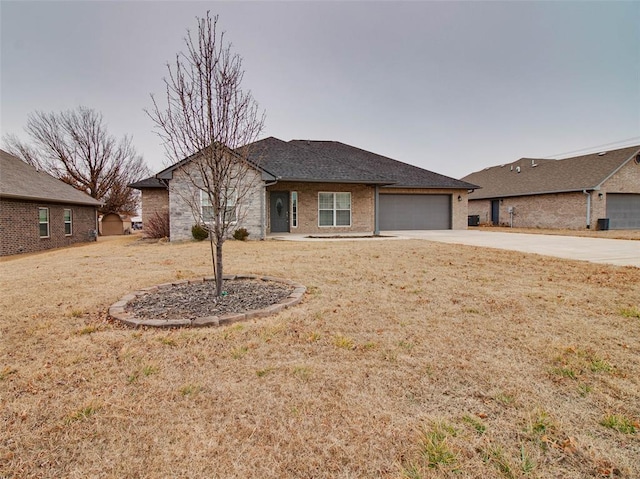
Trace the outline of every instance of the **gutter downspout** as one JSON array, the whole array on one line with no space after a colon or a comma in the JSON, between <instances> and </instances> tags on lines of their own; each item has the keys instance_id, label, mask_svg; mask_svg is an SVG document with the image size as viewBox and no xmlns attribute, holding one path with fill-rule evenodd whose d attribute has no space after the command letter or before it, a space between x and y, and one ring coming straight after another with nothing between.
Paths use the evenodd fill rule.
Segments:
<instances>
[{"instance_id":1,"label":"gutter downspout","mask_svg":"<svg viewBox=\"0 0 640 479\"><path fill-rule=\"evenodd\" d=\"M380 235L379 224L379 186L375 184L374 203L374 235Z\"/></svg>"},{"instance_id":2,"label":"gutter downspout","mask_svg":"<svg viewBox=\"0 0 640 479\"><path fill-rule=\"evenodd\" d=\"M263 183L263 193L261 201L261 219L262 217L261 225L261 240L266 239L266 225L267 221L266 208L266 199L267 187L272 186L278 183L279 178L277 176L275 180L269 183L267 182Z\"/></svg>"},{"instance_id":3,"label":"gutter downspout","mask_svg":"<svg viewBox=\"0 0 640 479\"><path fill-rule=\"evenodd\" d=\"M591 193L586 190L583 190L583 194L585 194L587 198L586 199L587 203L586 204L586 228L590 230L591 220Z\"/></svg>"}]
</instances>

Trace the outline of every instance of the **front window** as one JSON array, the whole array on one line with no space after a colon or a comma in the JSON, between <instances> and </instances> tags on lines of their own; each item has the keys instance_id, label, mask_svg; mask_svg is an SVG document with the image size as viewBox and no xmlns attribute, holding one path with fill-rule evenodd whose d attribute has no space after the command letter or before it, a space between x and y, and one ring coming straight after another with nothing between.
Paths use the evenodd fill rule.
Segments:
<instances>
[{"instance_id":1,"label":"front window","mask_svg":"<svg viewBox=\"0 0 640 479\"><path fill-rule=\"evenodd\" d=\"M237 196L235 190L232 189L228 191L226 199L225 218L225 222L230 223L235 223L237 220ZM211 202L208 192L201 190L201 216L203 223L212 223L214 220L214 207Z\"/></svg>"},{"instance_id":2,"label":"front window","mask_svg":"<svg viewBox=\"0 0 640 479\"><path fill-rule=\"evenodd\" d=\"M319 226L351 226L351 193L339 192L334 193L319 193Z\"/></svg>"},{"instance_id":3,"label":"front window","mask_svg":"<svg viewBox=\"0 0 640 479\"><path fill-rule=\"evenodd\" d=\"M72 210L70 209L64 209L64 225L65 235L67 236L71 236L72 234Z\"/></svg>"},{"instance_id":4,"label":"front window","mask_svg":"<svg viewBox=\"0 0 640 479\"><path fill-rule=\"evenodd\" d=\"M41 238L47 238L50 236L49 231L49 208L39 208L39 234Z\"/></svg>"},{"instance_id":5,"label":"front window","mask_svg":"<svg viewBox=\"0 0 640 479\"><path fill-rule=\"evenodd\" d=\"M298 225L297 219L298 217L298 195L295 191L291 193L291 210L292 214L291 221L291 226L295 229Z\"/></svg>"}]
</instances>

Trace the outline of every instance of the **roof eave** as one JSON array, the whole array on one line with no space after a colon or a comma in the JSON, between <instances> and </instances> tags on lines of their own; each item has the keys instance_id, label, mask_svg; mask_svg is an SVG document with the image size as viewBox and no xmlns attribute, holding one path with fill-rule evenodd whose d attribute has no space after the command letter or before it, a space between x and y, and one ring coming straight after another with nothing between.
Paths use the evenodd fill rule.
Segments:
<instances>
[{"instance_id":1,"label":"roof eave","mask_svg":"<svg viewBox=\"0 0 640 479\"><path fill-rule=\"evenodd\" d=\"M137 190L148 189L167 189L167 186L162 184L152 185L139 185L136 183L132 183L127 185L128 188L137 189Z\"/></svg>"},{"instance_id":2,"label":"roof eave","mask_svg":"<svg viewBox=\"0 0 640 479\"><path fill-rule=\"evenodd\" d=\"M551 194L573 193L587 191L598 191L600 188L600 183L599 185L593 186L576 188L559 190L546 191L538 192L529 192L508 194L486 195L479 197L470 196L469 199L472 200L506 198L528 196L535 196Z\"/></svg>"},{"instance_id":3,"label":"roof eave","mask_svg":"<svg viewBox=\"0 0 640 479\"><path fill-rule=\"evenodd\" d=\"M442 185L416 185L397 183L389 186L390 188L394 188L431 189L436 189L459 190L471 190L480 189L481 187L470 184L466 184L453 186L449 185L448 186Z\"/></svg>"},{"instance_id":4,"label":"roof eave","mask_svg":"<svg viewBox=\"0 0 640 479\"><path fill-rule=\"evenodd\" d=\"M388 180L357 179L325 179L313 178L287 177L277 177L278 181L296 182L305 183L335 183L352 184L383 185L392 185L395 183Z\"/></svg>"},{"instance_id":5,"label":"roof eave","mask_svg":"<svg viewBox=\"0 0 640 479\"><path fill-rule=\"evenodd\" d=\"M89 206L93 206L98 207L103 205L104 203L94 199L83 201L79 201L63 199L50 198L37 196L19 195L12 194L0 193L0 198L7 199L21 200L39 202L57 203L64 204L69 204Z\"/></svg>"}]
</instances>

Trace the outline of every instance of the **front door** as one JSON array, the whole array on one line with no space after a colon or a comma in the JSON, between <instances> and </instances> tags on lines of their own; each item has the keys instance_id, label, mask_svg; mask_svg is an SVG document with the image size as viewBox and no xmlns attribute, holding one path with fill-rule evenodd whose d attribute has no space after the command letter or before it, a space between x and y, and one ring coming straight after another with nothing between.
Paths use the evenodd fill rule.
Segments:
<instances>
[{"instance_id":1,"label":"front door","mask_svg":"<svg viewBox=\"0 0 640 479\"><path fill-rule=\"evenodd\" d=\"M272 191L270 194L270 216L271 232L274 233L289 232L289 192L284 192Z\"/></svg>"},{"instance_id":2,"label":"front door","mask_svg":"<svg viewBox=\"0 0 640 479\"><path fill-rule=\"evenodd\" d=\"M491 203L491 220L493 225L499 225L499 216L500 204L499 200L492 200Z\"/></svg>"}]
</instances>

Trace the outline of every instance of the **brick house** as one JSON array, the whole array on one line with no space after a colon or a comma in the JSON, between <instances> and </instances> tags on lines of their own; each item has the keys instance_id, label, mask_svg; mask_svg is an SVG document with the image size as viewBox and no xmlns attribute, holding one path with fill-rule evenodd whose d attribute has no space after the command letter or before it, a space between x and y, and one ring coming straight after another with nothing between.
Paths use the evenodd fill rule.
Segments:
<instances>
[{"instance_id":1,"label":"brick house","mask_svg":"<svg viewBox=\"0 0 640 479\"><path fill-rule=\"evenodd\" d=\"M141 218L143 226L152 218L157 214L167 214L169 210L169 190L167 184L155 177L151 177L128 185L131 188L137 189L141 191Z\"/></svg>"},{"instance_id":2,"label":"brick house","mask_svg":"<svg viewBox=\"0 0 640 479\"><path fill-rule=\"evenodd\" d=\"M88 195L57 179L32 167L18 158L0 149L0 256L11 255L62 247L96 240L97 220L97 208L102 204Z\"/></svg>"},{"instance_id":3,"label":"brick house","mask_svg":"<svg viewBox=\"0 0 640 479\"><path fill-rule=\"evenodd\" d=\"M270 234L327 234L374 233L381 231L420 229L467 229L467 192L476 187L472 184L448 177L335 141L294 140L287 142L270 137L251 144L248 160L252 167L247 178L253 189L236 208L243 210L236 227L245 227L253 239L264 238ZM192 226L203 218L207 205L200 203L200 211L193 209L185 198L198 198L198 193L187 179L188 170L197 159L197 154L162 171L153 177L129 186L142 190L143 217L168 207L170 214L170 235L172 241L190 239Z\"/></svg>"},{"instance_id":4,"label":"brick house","mask_svg":"<svg viewBox=\"0 0 640 479\"><path fill-rule=\"evenodd\" d=\"M519 227L579 229L583 228L630 229L640 229L640 145L616 150L606 151L560 160L522 158L512 163L488 168L466 176L462 180L474 183L482 187L469 195L469 215L478 215L481 223Z\"/></svg>"}]
</instances>

